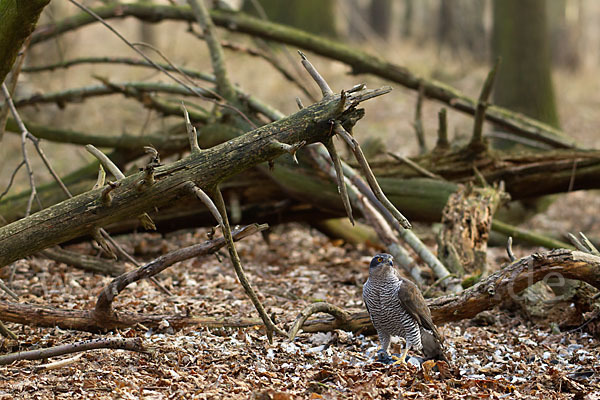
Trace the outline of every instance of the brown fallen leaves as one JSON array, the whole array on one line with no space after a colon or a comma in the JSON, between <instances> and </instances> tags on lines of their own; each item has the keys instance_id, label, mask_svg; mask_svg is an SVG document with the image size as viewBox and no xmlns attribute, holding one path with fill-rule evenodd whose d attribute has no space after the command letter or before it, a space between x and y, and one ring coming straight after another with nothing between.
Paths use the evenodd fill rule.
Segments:
<instances>
[{"instance_id":1,"label":"brown fallen leaves","mask_svg":"<svg viewBox=\"0 0 600 400\"><path fill-rule=\"evenodd\" d=\"M585 333L552 334L549 329L537 329L517 315L493 309L488 318L442 326L452 366L427 362L420 369L410 364L387 366L373 361L379 345L376 339L341 331L313 334L302 333L291 343L282 338L269 345L261 329L185 329L175 332L166 324L158 331L149 331L142 326L106 335L143 338L145 345L154 349L153 355L109 350L92 351L62 368L44 371L35 368L44 361L22 361L0 368L0 399L27 398L161 399L166 398L218 399L239 398L270 399L491 398L597 399L600 392L600 347L597 340ZM368 276L367 264L373 249L336 246L315 231L295 225L275 229L269 246L258 236L239 241L238 248L250 279L260 293L268 312L273 314L278 323L287 328L301 310L314 301L324 300L351 311L362 310L361 286ZM254 310L239 284L228 260L208 257L184 262L162 272L158 279L174 294L169 298L146 281L137 282L117 297L114 308L126 311L219 316L254 317ZM62 264L35 259L18 263L13 286L24 301L68 308L88 308L93 306L97 293L111 278L84 273ZM0 339L0 352L26 350L99 337L86 333L8 325L20 338L16 342ZM171 236L166 240L146 235L133 235L126 239L128 248L166 250L204 240L205 230ZM5 279L10 271L2 270L0 276Z\"/></svg>"}]
</instances>

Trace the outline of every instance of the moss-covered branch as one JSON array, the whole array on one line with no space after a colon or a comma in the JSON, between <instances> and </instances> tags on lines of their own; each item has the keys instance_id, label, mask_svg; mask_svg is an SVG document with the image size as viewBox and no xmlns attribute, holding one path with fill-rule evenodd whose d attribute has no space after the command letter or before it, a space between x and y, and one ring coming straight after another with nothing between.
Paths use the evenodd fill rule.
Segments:
<instances>
[{"instance_id":1,"label":"moss-covered branch","mask_svg":"<svg viewBox=\"0 0 600 400\"><path fill-rule=\"evenodd\" d=\"M104 187L89 191L43 210L31 216L0 228L0 265L4 265L48 247L88 233L99 227L173 203L177 199L187 195L186 184L191 181L204 190L209 190L222 181L248 168L276 158L286 152L274 143L294 144L303 141L308 144L325 140L330 136L330 120L348 121L357 119L362 113L355 108L357 104L376 93L385 93L386 91L365 91L352 94L350 101L341 102L339 95L325 99L290 116L254 130L244 135L165 166L155 167L152 185L140 185L145 178L143 171L120 180L113 190L109 202L102 194Z\"/></svg>"}]
</instances>

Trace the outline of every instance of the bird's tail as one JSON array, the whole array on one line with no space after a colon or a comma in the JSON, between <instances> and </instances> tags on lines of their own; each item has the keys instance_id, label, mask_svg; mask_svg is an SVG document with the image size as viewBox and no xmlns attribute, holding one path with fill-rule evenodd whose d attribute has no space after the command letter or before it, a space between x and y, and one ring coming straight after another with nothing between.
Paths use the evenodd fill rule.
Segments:
<instances>
[{"instance_id":1,"label":"bird's tail","mask_svg":"<svg viewBox=\"0 0 600 400\"><path fill-rule=\"evenodd\" d=\"M444 353L444 349L442 343L436 338L432 332L426 329L421 329L421 339L423 348L422 349L424 356L428 359L432 359L444 361L449 364L449 361Z\"/></svg>"}]
</instances>

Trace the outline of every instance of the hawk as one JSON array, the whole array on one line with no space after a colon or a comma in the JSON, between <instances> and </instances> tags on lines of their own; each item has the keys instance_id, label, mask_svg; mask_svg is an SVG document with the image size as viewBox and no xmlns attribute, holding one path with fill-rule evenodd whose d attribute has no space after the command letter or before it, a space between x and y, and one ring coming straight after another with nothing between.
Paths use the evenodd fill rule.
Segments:
<instances>
[{"instance_id":1,"label":"hawk","mask_svg":"<svg viewBox=\"0 0 600 400\"><path fill-rule=\"evenodd\" d=\"M443 340L432 320L431 313L422 294L415 284L408 280L401 277L393 265L393 257L389 254L376 254L371 261L369 271L369 277L363 288L363 299L372 322L378 334L381 345L379 360L389 363L391 360L388 354L388 350L392 336L402 336L407 344L399 361L404 362L409 349L421 350L427 359L434 359L448 361L443 352Z\"/></svg>"}]
</instances>

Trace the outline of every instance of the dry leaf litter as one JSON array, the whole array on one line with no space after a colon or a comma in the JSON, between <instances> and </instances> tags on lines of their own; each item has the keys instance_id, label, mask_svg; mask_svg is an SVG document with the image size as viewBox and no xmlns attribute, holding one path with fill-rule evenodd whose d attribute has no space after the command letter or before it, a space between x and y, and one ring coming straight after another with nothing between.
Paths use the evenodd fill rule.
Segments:
<instances>
[{"instance_id":1,"label":"dry leaf litter","mask_svg":"<svg viewBox=\"0 0 600 400\"><path fill-rule=\"evenodd\" d=\"M121 398L126 399L204 399L237 398L274 399L479 398L600 399L600 369L598 340L585 332L553 333L551 329L535 327L516 312L495 309L484 313L474 319L442 326L452 368L427 362L420 367L413 357L406 365L384 365L373 360L379 345L376 338L339 330L323 333L301 333L292 343L278 336L271 346L261 328L231 329L213 329L190 327L174 331L165 320L158 330L147 330L142 327L107 333L109 337L141 337L153 353L143 354L117 350L91 350L72 363L54 370L39 370L44 361L21 361L0 368L0 399L26 398L41 399ZM327 301L350 311L363 311L361 288L368 275L368 260L376 249L350 246L329 239L312 229L293 224L273 228L269 244L258 234L236 243L244 266L268 311L280 325L288 328L301 310L315 301ZM174 294L170 298L146 281L133 283L116 298L115 309L144 313L257 318L254 309L237 280L228 258L212 255L176 264L159 275L160 282ZM34 258L17 263L12 286L24 302L69 309L88 309L94 306L97 292L112 279L87 273L50 261ZM101 335L50 328L37 328L7 324L19 337L18 341L2 340L2 353L41 348L97 337ZM206 229L170 235L164 239L157 235L137 234L120 240L133 251L149 260L165 252L206 239ZM507 261L498 250L490 250L490 257L501 263ZM71 246L80 251L94 252L88 244ZM393 351L399 352L403 343L397 342ZM524 255L530 250L514 249ZM11 271L2 270L3 279Z\"/></svg>"}]
</instances>

